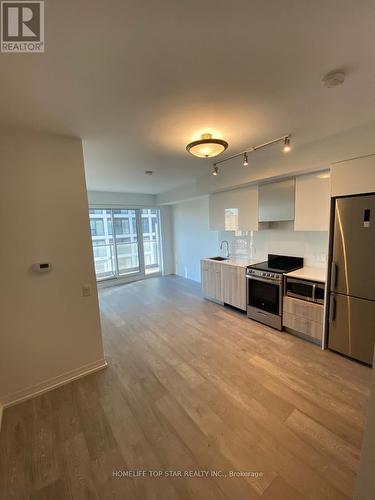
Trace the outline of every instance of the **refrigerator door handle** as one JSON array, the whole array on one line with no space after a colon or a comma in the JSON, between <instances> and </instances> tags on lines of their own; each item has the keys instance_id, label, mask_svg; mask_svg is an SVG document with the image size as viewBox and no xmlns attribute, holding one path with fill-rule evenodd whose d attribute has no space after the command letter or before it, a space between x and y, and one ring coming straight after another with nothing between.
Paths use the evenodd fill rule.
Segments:
<instances>
[{"instance_id":1,"label":"refrigerator door handle","mask_svg":"<svg viewBox=\"0 0 375 500\"><path fill-rule=\"evenodd\" d=\"M337 280L337 264L333 261L332 260L331 267L331 290L333 290L336 288Z\"/></svg>"},{"instance_id":2,"label":"refrigerator door handle","mask_svg":"<svg viewBox=\"0 0 375 500\"><path fill-rule=\"evenodd\" d=\"M334 296L331 296L329 312L329 323L330 323L334 322L335 318L336 308L336 301Z\"/></svg>"}]
</instances>

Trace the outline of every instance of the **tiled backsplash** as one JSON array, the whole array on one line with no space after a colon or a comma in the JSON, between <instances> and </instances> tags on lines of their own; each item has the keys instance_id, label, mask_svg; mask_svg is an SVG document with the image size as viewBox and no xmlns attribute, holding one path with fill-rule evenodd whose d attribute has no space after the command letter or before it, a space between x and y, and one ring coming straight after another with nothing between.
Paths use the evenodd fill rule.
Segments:
<instances>
[{"instance_id":1,"label":"tiled backsplash","mask_svg":"<svg viewBox=\"0 0 375 500\"><path fill-rule=\"evenodd\" d=\"M307 232L293 231L293 222L287 222L283 223L274 223L268 229L262 229L258 231L244 232L225 231L219 233L220 241L225 240L229 240L231 255L238 257L259 259L259 261L266 260L269 253L304 257L305 266L320 267L325 267L327 262L328 244L328 232L319 232L311 231Z\"/></svg>"}]
</instances>

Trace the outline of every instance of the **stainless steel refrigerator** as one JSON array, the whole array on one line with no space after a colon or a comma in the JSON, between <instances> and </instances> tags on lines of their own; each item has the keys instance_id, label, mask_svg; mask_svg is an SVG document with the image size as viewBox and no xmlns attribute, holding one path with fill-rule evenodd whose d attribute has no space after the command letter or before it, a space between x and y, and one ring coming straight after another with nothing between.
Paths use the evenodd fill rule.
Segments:
<instances>
[{"instance_id":1,"label":"stainless steel refrigerator","mask_svg":"<svg viewBox=\"0 0 375 500\"><path fill-rule=\"evenodd\" d=\"M361 195L335 199L334 229L332 251L329 314L328 347L333 350L368 364L372 364L373 359L375 336L375 195Z\"/></svg>"}]
</instances>

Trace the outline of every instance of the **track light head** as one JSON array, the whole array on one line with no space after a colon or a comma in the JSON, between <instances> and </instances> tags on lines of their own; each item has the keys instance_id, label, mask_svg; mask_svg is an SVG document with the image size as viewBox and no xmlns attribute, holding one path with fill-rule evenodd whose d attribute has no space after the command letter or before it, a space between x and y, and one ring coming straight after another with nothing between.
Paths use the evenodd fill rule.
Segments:
<instances>
[{"instance_id":1,"label":"track light head","mask_svg":"<svg viewBox=\"0 0 375 500\"><path fill-rule=\"evenodd\" d=\"M292 148L291 145L290 141L290 137L285 137L284 142L283 152L286 153L290 152Z\"/></svg>"},{"instance_id":2,"label":"track light head","mask_svg":"<svg viewBox=\"0 0 375 500\"><path fill-rule=\"evenodd\" d=\"M212 175L217 176L219 172L219 170L217 166L215 165L214 165L212 173Z\"/></svg>"},{"instance_id":3,"label":"track light head","mask_svg":"<svg viewBox=\"0 0 375 500\"><path fill-rule=\"evenodd\" d=\"M248 156L246 151L244 154L243 166L246 166L244 167L248 166L249 162L248 164Z\"/></svg>"}]
</instances>

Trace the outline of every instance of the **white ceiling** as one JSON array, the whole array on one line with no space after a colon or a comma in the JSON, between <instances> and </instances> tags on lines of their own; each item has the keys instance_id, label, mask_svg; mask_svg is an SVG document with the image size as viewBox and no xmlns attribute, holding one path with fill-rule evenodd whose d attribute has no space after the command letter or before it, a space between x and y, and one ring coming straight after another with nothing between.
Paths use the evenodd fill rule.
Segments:
<instances>
[{"instance_id":1,"label":"white ceiling","mask_svg":"<svg viewBox=\"0 0 375 500\"><path fill-rule=\"evenodd\" d=\"M163 192L193 180L210 169L211 162L189 156L185 149L186 144L204 131L215 132L230 143L228 154L291 132L297 144L309 142L375 120L374 92L375 84L374 34L375 4L374 0L204 0L141 0L135 1L47 0L45 8L46 53L42 54L0 54L0 126L9 124L83 137L88 189L95 190L151 193ZM343 86L335 89L322 88L320 81L322 75L333 69L345 69L348 78ZM144 175L144 170L155 170L152 177Z\"/></svg>"}]
</instances>

